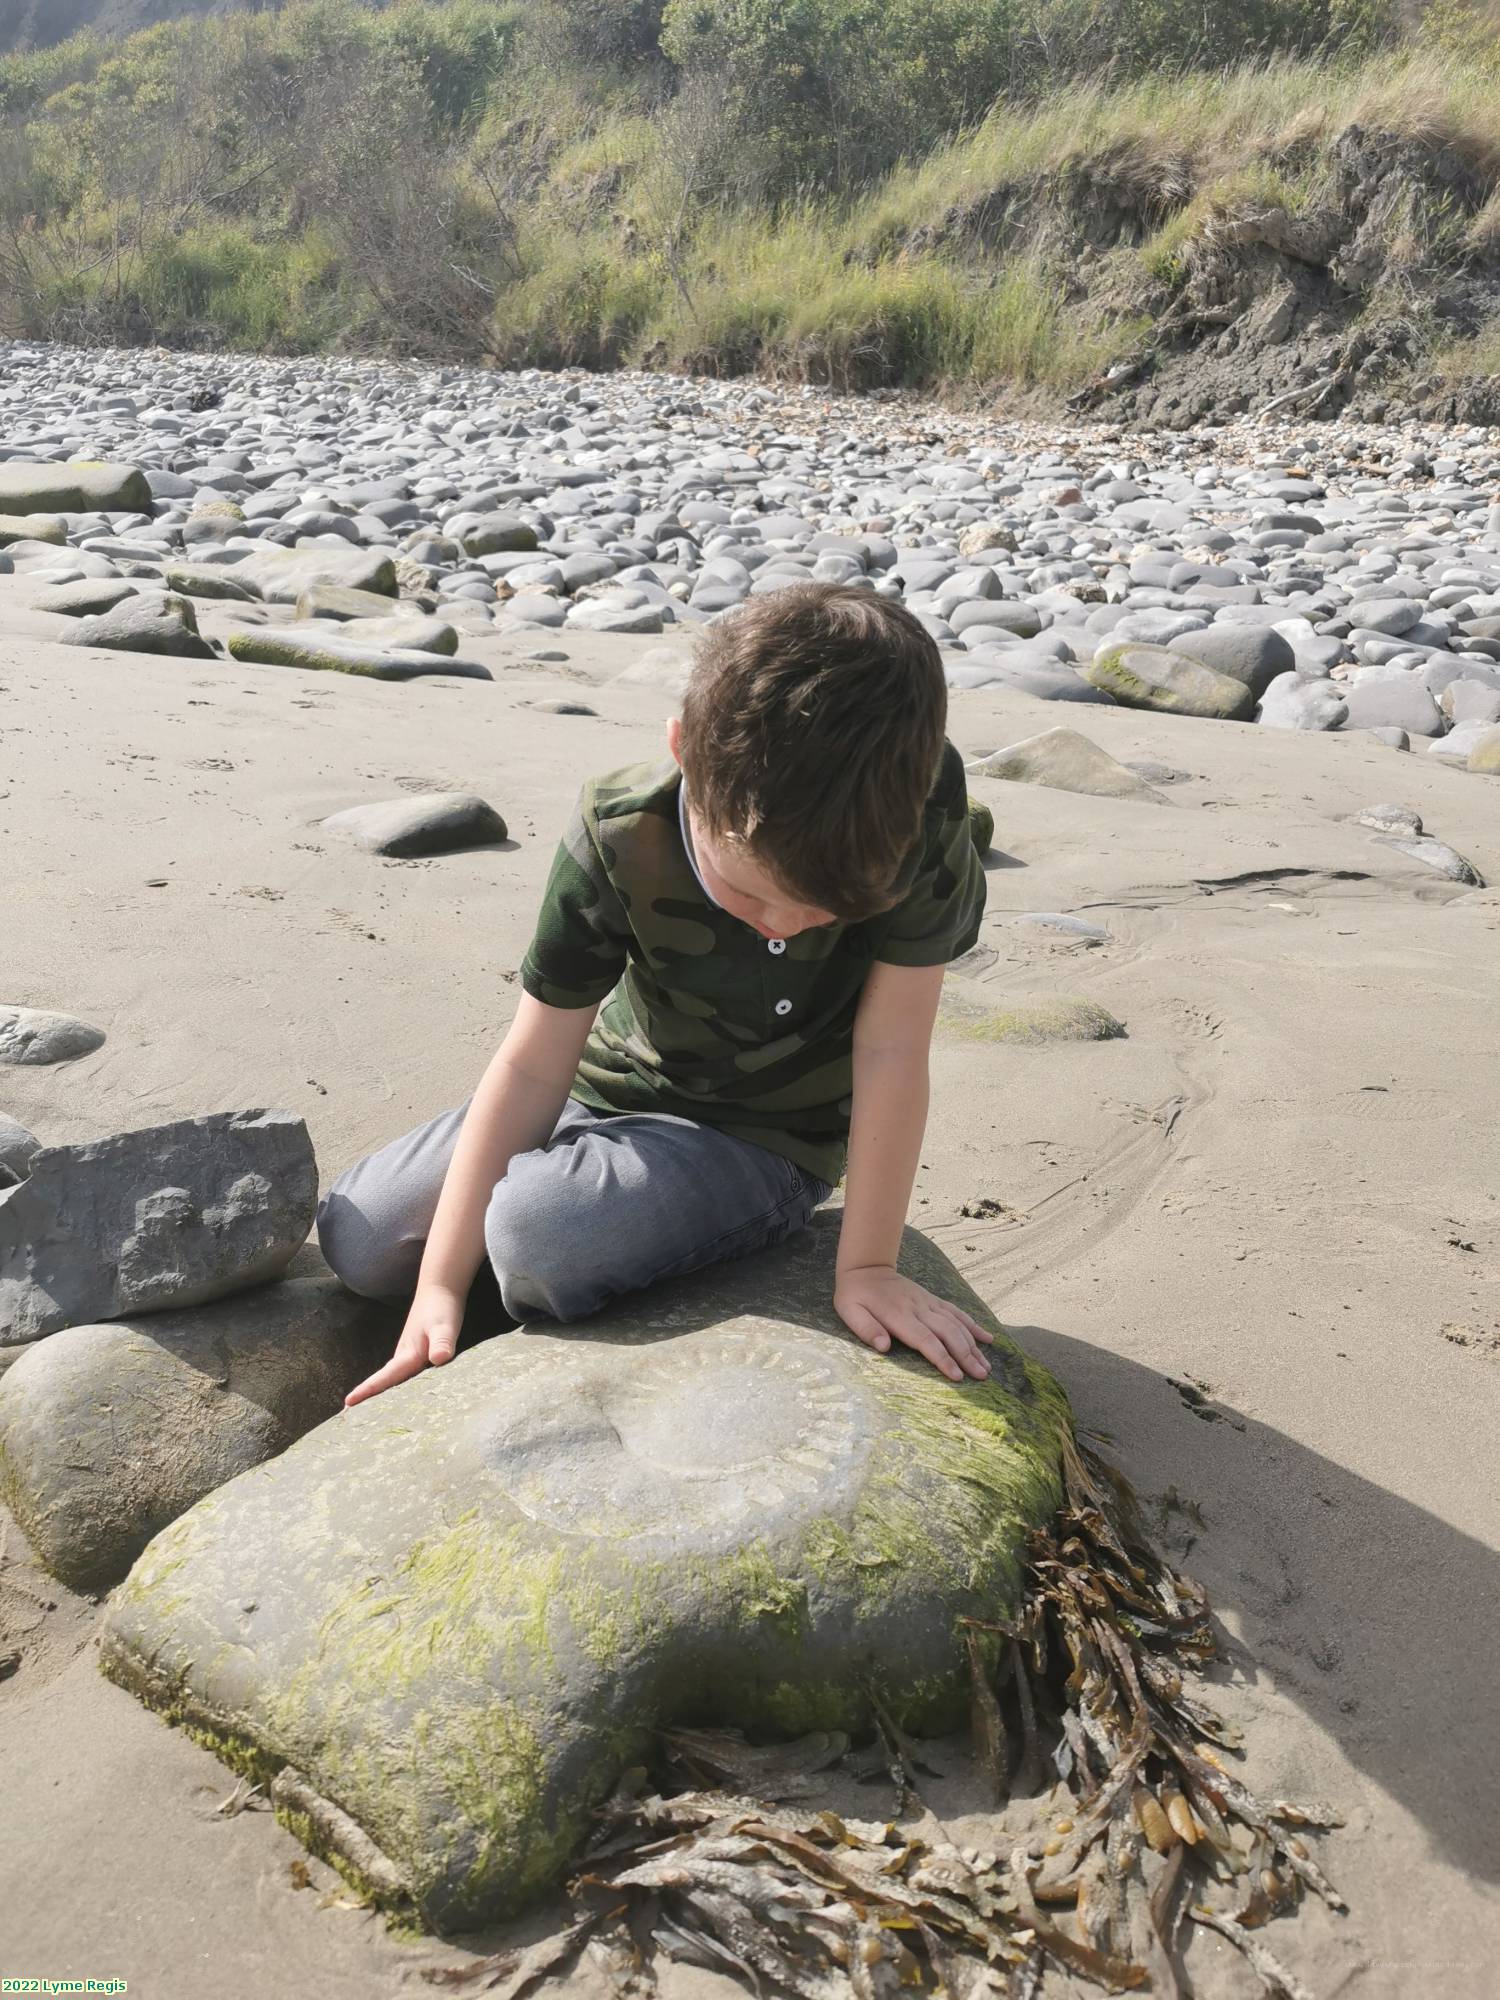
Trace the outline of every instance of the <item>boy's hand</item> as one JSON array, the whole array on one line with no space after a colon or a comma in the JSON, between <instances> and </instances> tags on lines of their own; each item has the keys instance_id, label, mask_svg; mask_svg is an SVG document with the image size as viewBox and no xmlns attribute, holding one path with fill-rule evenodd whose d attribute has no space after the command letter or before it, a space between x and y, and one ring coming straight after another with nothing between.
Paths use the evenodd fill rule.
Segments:
<instances>
[{"instance_id":1,"label":"boy's hand","mask_svg":"<svg viewBox=\"0 0 1500 2000\"><path fill-rule=\"evenodd\" d=\"M966 1313L899 1273L893 1266L875 1265L840 1273L835 1288L835 1309L859 1339L881 1352L887 1352L894 1338L922 1354L952 1381L988 1378L989 1361L981 1350L994 1336Z\"/></svg>"},{"instance_id":2,"label":"boy's hand","mask_svg":"<svg viewBox=\"0 0 1500 2000\"><path fill-rule=\"evenodd\" d=\"M464 1315L466 1300L446 1287L419 1285L392 1360L351 1390L344 1400L344 1408L350 1407L418 1373L429 1364L440 1364L453 1358Z\"/></svg>"}]
</instances>

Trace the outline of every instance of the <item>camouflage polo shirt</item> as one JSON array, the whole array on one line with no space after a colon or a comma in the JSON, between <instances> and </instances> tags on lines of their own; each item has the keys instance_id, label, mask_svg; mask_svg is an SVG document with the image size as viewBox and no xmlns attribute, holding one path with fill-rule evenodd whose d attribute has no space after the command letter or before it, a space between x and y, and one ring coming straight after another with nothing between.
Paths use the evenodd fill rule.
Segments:
<instances>
[{"instance_id":1,"label":"camouflage polo shirt","mask_svg":"<svg viewBox=\"0 0 1500 2000\"><path fill-rule=\"evenodd\" d=\"M519 975L526 993L554 1007L584 1007L609 997L588 1039L571 1096L601 1113L657 1112L698 1120L780 1153L831 1184L843 1173L852 1101L852 1035L857 1004L872 962L934 966L958 957L975 944L985 901L985 876L970 835L963 759L949 742L924 813L923 829L901 872L902 900L890 911L858 923L822 925L787 939L766 939L709 898L686 848L679 819L680 770L675 763L631 766L586 782L553 863L538 923Z\"/></svg>"}]
</instances>

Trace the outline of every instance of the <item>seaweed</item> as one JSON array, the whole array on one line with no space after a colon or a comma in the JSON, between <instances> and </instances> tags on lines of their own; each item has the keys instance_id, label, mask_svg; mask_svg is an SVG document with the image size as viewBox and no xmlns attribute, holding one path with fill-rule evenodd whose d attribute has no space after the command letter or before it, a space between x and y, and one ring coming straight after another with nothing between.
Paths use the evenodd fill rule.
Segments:
<instances>
[{"instance_id":1,"label":"seaweed","mask_svg":"<svg viewBox=\"0 0 1500 2000\"><path fill-rule=\"evenodd\" d=\"M922 1747L907 1740L876 1695L879 1749L839 1755L844 1740L826 1732L790 1745L755 1748L731 1731L663 1731L663 1772L635 1771L599 1811L596 1837L571 1885L575 1922L548 1945L423 1972L434 1984L502 1989L508 2000L592 1939L622 1997L650 1990L656 1953L733 1975L755 1991L818 2000L891 2000L903 1987L964 1999L1044 2000L1054 1968L1107 1990L1182 1995L1173 1943L1184 1923L1211 1929L1238 1949L1267 1995L1306 2000L1308 1996L1253 1933L1311 1892L1344 1909L1302 1834L1341 1823L1329 1809L1258 1799L1226 1765L1238 1742L1201 1693L1202 1670L1223 1658L1204 1592L1156 1547L1125 1479L1085 1445L1069 1440L1063 1448L1064 1501L1049 1527L1030 1536L1025 1594L1014 1621L964 1620L976 1749L995 1795L996 1854L961 1850L921 1796ZM817 1808L807 1795L832 1763L866 1774L877 1759L889 1770L897 1805L891 1820L862 1821ZM1037 1790L1050 1770L1065 1795L1042 1833L1008 1839L1003 1810Z\"/></svg>"}]
</instances>

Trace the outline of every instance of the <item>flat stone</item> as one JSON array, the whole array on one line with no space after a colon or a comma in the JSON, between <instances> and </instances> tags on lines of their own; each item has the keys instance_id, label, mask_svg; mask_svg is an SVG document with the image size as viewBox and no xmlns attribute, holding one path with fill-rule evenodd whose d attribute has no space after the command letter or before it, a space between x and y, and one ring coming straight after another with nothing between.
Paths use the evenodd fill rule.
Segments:
<instances>
[{"instance_id":1,"label":"flat stone","mask_svg":"<svg viewBox=\"0 0 1500 2000\"><path fill-rule=\"evenodd\" d=\"M88 513L152 513L153 496L145 473L133 466L104 464L32 464L13 460L0 465L0 516Z\"/></svg>"},{"instance_id":2,"label":"flat stone","mask_svg":"<svg viewBox=\"0 0 1500 2000\"><path fill-rule=\"evenodd\" d=\"M388 1357L400 1329L402 1311L358 1298L339 1283L309 1248L298 1260L307 1269L211 1304L64 1329L23 1349L0 1381L0 1457L7 1505L42 1565L75 1591L99 1592L117 1583L155 1534L229 1479L276 1456L318 1424L338 1414L348 1391Z\"/></svg>"},{"instance_id":3,"label":"flat stone","mask_svg":"<svg viewBox=\"0 0 1500 2000\"><path fill-rule=\"evenodd\" d=\"M320 619L342 622L361 620L389 620L393 612L390 596L379 592L352 588L336 584L316 584L301 593L296 602L295 615L300 621Z\"/></svg>"},{"instance_id":4,"label":"flat stone","mask_svg":"<svg viewBox=\"0 0 1500 2000\"><path fill-rule=\"evenodd\" d=\"M1106 928L1083 918L1066 913L1040 912L1027 912L1013 919L1017 925L1043 929L1092 943L1108 942L1110 935Z\"/></svg>"},{"instance_id":5,"label":"flat stone","mask_svg":"<svg viewBox=\"0 0 1500 2000\"><path fill-rule=\"evenodd\" d=\"M665 645L647 649L612 679L619 683L657 687L678 695L685 689L692 672L692 656L677 646Z\"/></svg>"},{"instance_id":6,"label":"flat stone","mask_svg":"<svg viewBox=\"0 0 1500 2000\"><path fill-rule=\"evenodd\" d=\"M595 716L598 711L586 704L559 698L521 702L521 706L529 707L537 712L563 716Z\"/></svg>"},{"instance_id":7,"label":"flat stone","mask_svg":"<svg viewBox=\"0 0 1500 2000\"><path fill-rule=\"evenodd\" d=\"M655 603L636 605L613 604L607 596L574 602L566 614L566 627L575 629L626 634L659 633L664 629L662 607Z\"/></svg>"},{"instance_id":8,"label":"flat stone","mask_svg":"<svg viewBox=\"0 0 1500 2000\"><path fill-rule=\"evenodd\" d=\"M0 1065L42 1066L75 1061L102 1046L106 1038L104 1032L71 1017L51 1011L19 1007L0 1006Z\"/></svg>"},{"instance_id":9,"label":"flat stone","mask_svg":"<svg viewBox=\"0 0 1500 2000\"><path fill-rule=\"evenodd\" d=\"M162 580L168 590L187 596L216 601L241 602L260 602L261 594L250 578L239 573L239 567L216 564L169 563L163 566Z\"/></svg>"},{"instance_id":10,"label":"flat stone","mask_svg":"<svg viewBox=\"0 0 1500 2000\"><path fill-rule=\"evenodd\" d=\"M381 551L324 546L293 549L274 548L251 553L234 566L234 574L254 587L267 602L294 606L303 593L319 585L335 585L394 598L397 593L396 567L391 555Z\"/></svg>"},{"instance_id":11,"label":"flat stone","mask_svg":"<svg viewBox=\"0 0 1500 2000\"><path fill-rule=\"evenodd\" d=\"M953 1385L913 1354L877 1355L842 1328L832 1308L838 1218L827 1214L774 1250L660 1285L561 1333L547 1320L487 1341L316 1428L276 1458L209 1495L154 1538L110 1603L100 1641L103 1671L265 1781L272 1797L334 1802L332 1845L369 1895L448 1933L473 1929L534 1904L566 1871L594 1830L593 1812L663 1727L685 1718L773 1737L872 1725L871 1662L879 1662L879 1700L899 1725L924 1733L960 1723L970 1700L963 1618L1015 1615L1027 1530L1052 1518L1070 1417L1058 1385L1016 1348L953 1266L921 1235L904 1232L900 1268L994 1331L989 1382Z\"/></svg>"},{"instance_id":12,"label":"flat stone","mask_svg":"<svg viewBox=\"0 0 1500 2000\"><path fill-rule=\"evenodd\" d=\"M1423 829L1423 823L1420 815L1415 809L1398 804L1381 803L1362 808L1354 817L1357 824L1388 834L1400 834L1411 837L1421 836Z\"/></svg>"},{"instance_id":13,"label":"flat stone","mask_svg":"<svg viewBox=\"0 0 1500 2000\"><path fill-rule=\"evenodd\" d=\"M71 628L59 634L60 643L84 648L205 659L217 658L212 646L200 636L191 602L180 595L151 591L130 595L102 614L79 619Z\"/></svg>"},{"instance_id":14,"label":"flat stone","mask_svg":"<svg viewBox=\"0 0 1500 2000\"><path fill-rule=\"evenodd\" d=\"M126 579L85 578L75 582L57 586L44 592L31 602L34 610L70 617L89 617L108 612L128 598L137 594L136 585Z\"/></svg>"},{"instance_id":15,"label":"flat stone","mask_svg":"<svg viewBox=\"0 0 1500 2000\"><path fill-rule=\"evenodd\" d=\"M1006 781L1041 785L1092 796L1122 798L1167 803L1160 793L1077 731L1059 727L1004 747L965 767L971 772Z\"/></svg>"},{"instance_id":16,"label":"flat stone","mask_svg":"<svg viewBox=\"0 0 1500 2000\"><path fill-rule=\"evenodd\" d=\"M1111 693L1118 702L1129 707L1215 719L1240 719L1248 717L1255 705L1251 689L1244 681L1171 650L1167 645L1132 644L1107 645L1079 670L1085 679Z\"/></svg>"},{"instance_id":17,"label":"flat stone","mask_svg":"<svg viewBox=\"0 0 1500 2000\"><path fill-rule=\"evenodd\" d=\"M497 844L507 838L507 826L500 814L475 794L434 792L348 808L321 820L323 828L349 838L366 851L402 858L441 854Z\"/></svg>"},{"instance_id":18,"label":"flat stone","mask_svg":"<svg viewBox=\"0 0 1500 2000\"><path fill-rule=\"evenodd\" d=\"M308 1236L316 1203L317 1171L305 1124L288 1113L247 1109L119 1133L71 1146L43 1147L31 1156L27 1179L0 1193L0 1345L33 1341L68 1326L205 1302L278 1275Z\"/></svg>"},{"instance_id":19,"label":"flat stone","mask_svg":"<svg viewBox=\"0 0 1500 2000\"><path fill-rule=\"evenodd\" d=\"M938 1017L939 1025L965 1040L1037 1046L1062 1042L1093 1042L1122 1038L1127 1033L1124 1025L1104 1008L1091 1000L1058 996L1036 1001L994 996L979 982L950 975L944 982Z\"/></svg>"},{"instance_id":20,"label":"flat stone","mask_svg":"<svg viewBox=\"0 0 1500 2000\"><path fill-rule=\"evenodd\" d=\"M1468 887L1485 887L1484 879L1468 861L1445 843L1429 837L1407 837L1379 835L1377 839L1380 844L1394 849L1436 870L1449 879Z\"/></svg>"},{"instance_id":21,"label":"flat stone","mask_svg":"<svg viewBox=\"0 0 1500 2000\"><path fill-rule=\"evenodd\" d=\"M303 637L270 627L231 634L226 643L231 657L242 662L343 673L386 680L404 681L431 674L487 680L493 679L490 669L481 664L431 652L366 645L357 637L347 638L331 628L328 637Z\"/></svg>"}]
</instances>

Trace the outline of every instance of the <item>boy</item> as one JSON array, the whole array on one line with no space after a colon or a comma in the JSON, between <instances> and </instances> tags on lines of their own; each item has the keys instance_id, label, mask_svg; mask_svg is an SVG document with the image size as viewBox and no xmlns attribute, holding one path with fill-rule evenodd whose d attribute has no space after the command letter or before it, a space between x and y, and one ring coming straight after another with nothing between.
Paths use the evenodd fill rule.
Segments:
<instances>
[{"instance_id":1,"label":"boy","mask_svg":"<svg viewBox=\"0 0 1500 2000\"><path fill-rule=\"evenodd\" d=\"M986 883L970 834L962 759L945 737L946 685L935 642L903 605L863 588L807 584L753 599L704 633L681 715L667 725L671 764L636 766L586 784L553 864L512 1024L470 1101L380 1149L339 1177L318 1208L323 1256L348 1287L370 1297L414 1296L394 1358L345 1397L348 1407L454 1354L470 1287L487 1254L508 1315L580 1318L623 1291L773 1244L804 1224L848 1166L833 1304L852 1332L879 1352L902 1341L956 1381L987 1376L984 1328L895 1269L927 1115L929 1044L945 966L976 942Z\"/></svg>"}]
</instances>

